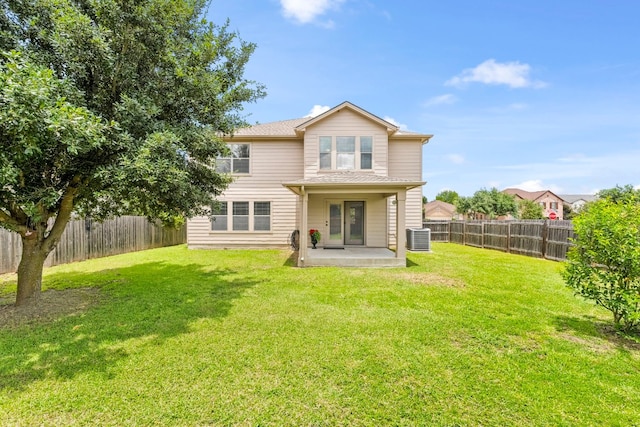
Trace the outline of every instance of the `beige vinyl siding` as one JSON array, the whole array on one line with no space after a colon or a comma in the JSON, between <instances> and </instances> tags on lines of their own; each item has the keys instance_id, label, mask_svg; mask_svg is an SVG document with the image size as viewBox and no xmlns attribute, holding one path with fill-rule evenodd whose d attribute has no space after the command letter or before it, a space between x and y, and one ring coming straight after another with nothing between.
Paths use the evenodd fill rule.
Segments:
<instances>
[{"instance_id":1,"label":"beige vinyl siding","mask_svg":"<svg viewBox=\"0 0 640 427\"><path fill-rule=\"evenodd\" d=\"M296 229L299 219L297 196L281 185L285 182L302 178L303 159L301 142L250 141L251 147L251 165L250 174L239 176L221 196L219 200L228 202L241 201L271 203L271 231L212 231L210 219L206 217L196 217L188 222L188 244L190 248L225 247L285 247L289 245L291 233ZM230 229L232 217L231 203L228 204ZM253 204L250 202L251 214Z\"/></svg>"},{"instance_id":2,"label":"beige vinyl siding","mask_svg":"<svg viewBox=\"0 0 640 427\"><path fill-rule=\"evenodd\" d=\"M422 188L415 188L407 192L406 205L406 228L422 228ZM396 241L396 206L394 203L396 197L391 197L388 202L389 220L389 240L390 244L394 245Z\"/></svg>"},{"instance_id":3,"label":"beige vinyl siding","mask_svg":"<svg viewBox=\"0 0 640 427\"><path fill-rule=\"evenodd\" d=\"M388 143L386 129L366 118L350 110L345 109L337 112L333 115L309 127L305 132L304 147L304 159L305 163L304 178L314 177L330 171L319 171L319 136L330 136L334 138L338 136L373 136L373 162L371 172L383 176L387 176Z\"/></svg>"},{"instance_id":4,"label":"beige vinyl siding","mask_svg":"<svg viewBox=\"0 0 640 427\"><path fill-rule=\"evenodd\" d=\"M418 141L397 141L392 139L389 144L389 176L394 177L419 181L422 180L422 143ZM422 228L422 188L418 187L407 192L406 207L406 228ZM393 198L389 199L390 225L389 237L391 244L395 244L396 229L396 206L392 204Z\"/></svg>"}]
</instances>

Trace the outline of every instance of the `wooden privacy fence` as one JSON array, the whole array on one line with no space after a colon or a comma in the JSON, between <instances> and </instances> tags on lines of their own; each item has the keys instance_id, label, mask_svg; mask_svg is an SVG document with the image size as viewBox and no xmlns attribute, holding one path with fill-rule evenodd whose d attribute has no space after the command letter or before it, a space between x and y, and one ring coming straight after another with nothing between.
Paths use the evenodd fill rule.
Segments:
<instances>
[{"instance_id":1,"label":"wooden privacy fence","mask_svg":"<svg viewBox=\"0 0 640 427\"><path fill-rule=\"evenodd\" d=\"M484 248L488 248L518 254L560 261L565 260L567 252L572 243L570 239L574 237L572 221L531 220L487 221L462 221L432 220L423 223L423 227L431 230L430 235L432 241L449 242Z\"/></svg>"},{"instance_id":2,"label":"wooden privacy fence","mask_svg":"<svg viewBox=\"0 0 640 427\"><path fill-rule=\"evenodd\" d=\"M125 216L99 223L88 219L70 221L65 230L59 243L46 260L45 266L50 266L142 250L154 248L181 244L186 242L186 225L179 229L165 228L157 224L148 222L145 217ZM16 272L21 257L22 243L19 235L0 228L0 273Z\"/></svg>"}]
</instances>

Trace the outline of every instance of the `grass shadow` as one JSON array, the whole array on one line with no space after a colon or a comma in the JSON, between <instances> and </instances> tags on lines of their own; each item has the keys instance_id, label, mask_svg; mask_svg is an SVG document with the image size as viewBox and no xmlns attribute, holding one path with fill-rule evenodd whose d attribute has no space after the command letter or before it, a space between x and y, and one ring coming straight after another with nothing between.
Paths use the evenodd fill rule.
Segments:
<instances>
[{"instance_id":1,"label":"grass shadow","mask_svg":"<svg viewBox=\"0 0 640 427\"><path fill-rule=\"evenodd\" d=\"M99 372L108 375L115 363L129 356L125 341L144 337L144 345L160 345L170 338L190 331L190 324L198 319L226 317L238 298L257 282L234 270L204 268L199 264L179 265L161 262L139 264L131 267L87 273L63 273L48 275L45 280L48 287L77 289L98 288L97 301L81 310L39 323L12 327L0 325L0 389L23 389L32 382L51 377L72 378L87 372Z\"/></svg>"},{"instance_id":2,"label":"grass shadow","mask_svg":"<svg viewBox=\"0 0 640 427\"><path fill-rule=\"evenodd\" d=\"M298 251L292 251L290 255L286 260L283 265L283 266L288 267L297 267L297 264L299 253Z\"/></svg>"},{"instance_id":3,"label":"grass shadow","mask_svg":"<svg viewBox=\"0 0 640 427\"><path fill-rule=\"evenodd\" d=\"M406 260L406 267L416 267L420 265L418 264L411 259L412 258L407 257Z\"/></svg>"},{"instance_id":4,"label":"grass shadow","mask_svg":"<svg viewBox=\"0 0 640 427\"><path fill-rule=\"evenodd\" d=\"M556 329L560 332L565 332L570 331L576 336L583 338L598 339L604 340L619 349L630 351L640 351L640 334L636 333L624 333L615 328L613 322L604 322L593 316L585 315L581 317L559 316L555 318Z\"/></svg>"}]
</instances>

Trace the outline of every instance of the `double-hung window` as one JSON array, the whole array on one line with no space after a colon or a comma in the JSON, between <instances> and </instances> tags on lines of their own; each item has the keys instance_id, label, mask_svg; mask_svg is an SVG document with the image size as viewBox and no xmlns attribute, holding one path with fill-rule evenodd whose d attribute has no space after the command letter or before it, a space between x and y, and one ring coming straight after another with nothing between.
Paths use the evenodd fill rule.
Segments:
<instances>
[{"instance_id":1,"label":"double-hung window","mask_svg":"<svg viewBox=\"0 0 640 427\"><path fill-rule=\"evenodd\" d=\"M373 166L373 138L370 136L338 136L334 137L330 136L319 136L319 170L371 170Z\"/></svg>"},{"instance_id":2,"label":"double-hung window","mask_svg":"<svg viewBox=\"0 0 640 427\"><path fill-rule=\"evenodd\" d=\"M228 227L227 206L227 202L217 202L214 206L212 212L212 230L217 231L227 231Z\"/></svg>"},{"instance_id":3,"label":"double-hung window","mask_svg":"<svg viewBox=\"0 0 640 427\"><path fill-rule=\"evenodd\" d=\"M356 168L355 161L355 153L356 149L355 144L355 136L337 136L336 139L336 169L343 170L353 170Z\"/></svg>"},{"instance_id":4,"label":"double-hung window","mask_svg":"<svg viewBox=\"0 0 640 427\"><path fill-rule=\"evenodd\" d=\"M241 202L233 201L232 204L232 209L233 217L232 222L234 231L249 231L249 202Z\"/></svg>"},{"instance_id":5,"label":"double-hung window","mask_svg":"<svg viewBox=\"0 0 640 427\"><path fill-rule=\"evenodd\" d=\"M270 211L270 202L254 202L254 214L253 218L254 222L254 231L269 231L270 229L271 218Z\"/></svg>"},{"instance_id":6,"label":"double-hung window","mask_svg":"<svg viewBox=\"0 0 640 427\"><path fill-rule=\"evenodd\" d=\"M360 136L360 169L372 169L373 140L371 136Z\"/></svg>"},{"instance_id":7,"label":"double-hung window","mask_svg":"<svg viewBox=\"0 0 640 427\"><path fill-rule=\"evenodd\" d=\"M230 155L226 157L219 157L216 161L216 172L223 173L246 174L250 173L250 144L229 144L228 147L230 151Z\"/></svg>"},{"instance_id":8,"label":"double-hung window","mask_svg":"<svg viewBox=\"0 0 640 427\"><path fill-rule=\"evenodd\" d=\"M320 153L319 157L320 169L327 169L327 170L332 168L332 137L326 136L321 136L319 139L319 149Z\"/></svg>"}]
</instances>

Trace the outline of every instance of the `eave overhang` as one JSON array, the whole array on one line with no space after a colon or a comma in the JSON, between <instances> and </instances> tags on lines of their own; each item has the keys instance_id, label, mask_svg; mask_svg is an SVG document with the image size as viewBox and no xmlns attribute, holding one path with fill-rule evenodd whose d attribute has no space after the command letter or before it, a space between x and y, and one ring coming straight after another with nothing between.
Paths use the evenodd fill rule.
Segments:
<instances>
[{"instance_id":1,"label":"eave overhang","mask_svg":"<svg viewBox=\"0 0 640 427\"><path fill-rule=\"evenodd\" d=\"M331 173L317 177L283 183L282 185L297 195L312 194L335 194L360 193L367 193L380 194L385 197L390 197L402 191L407 191L425 185L426 181L408 180L399 178L379 176L370 174L346 173Z\"/></svg>"}]
</instances>

